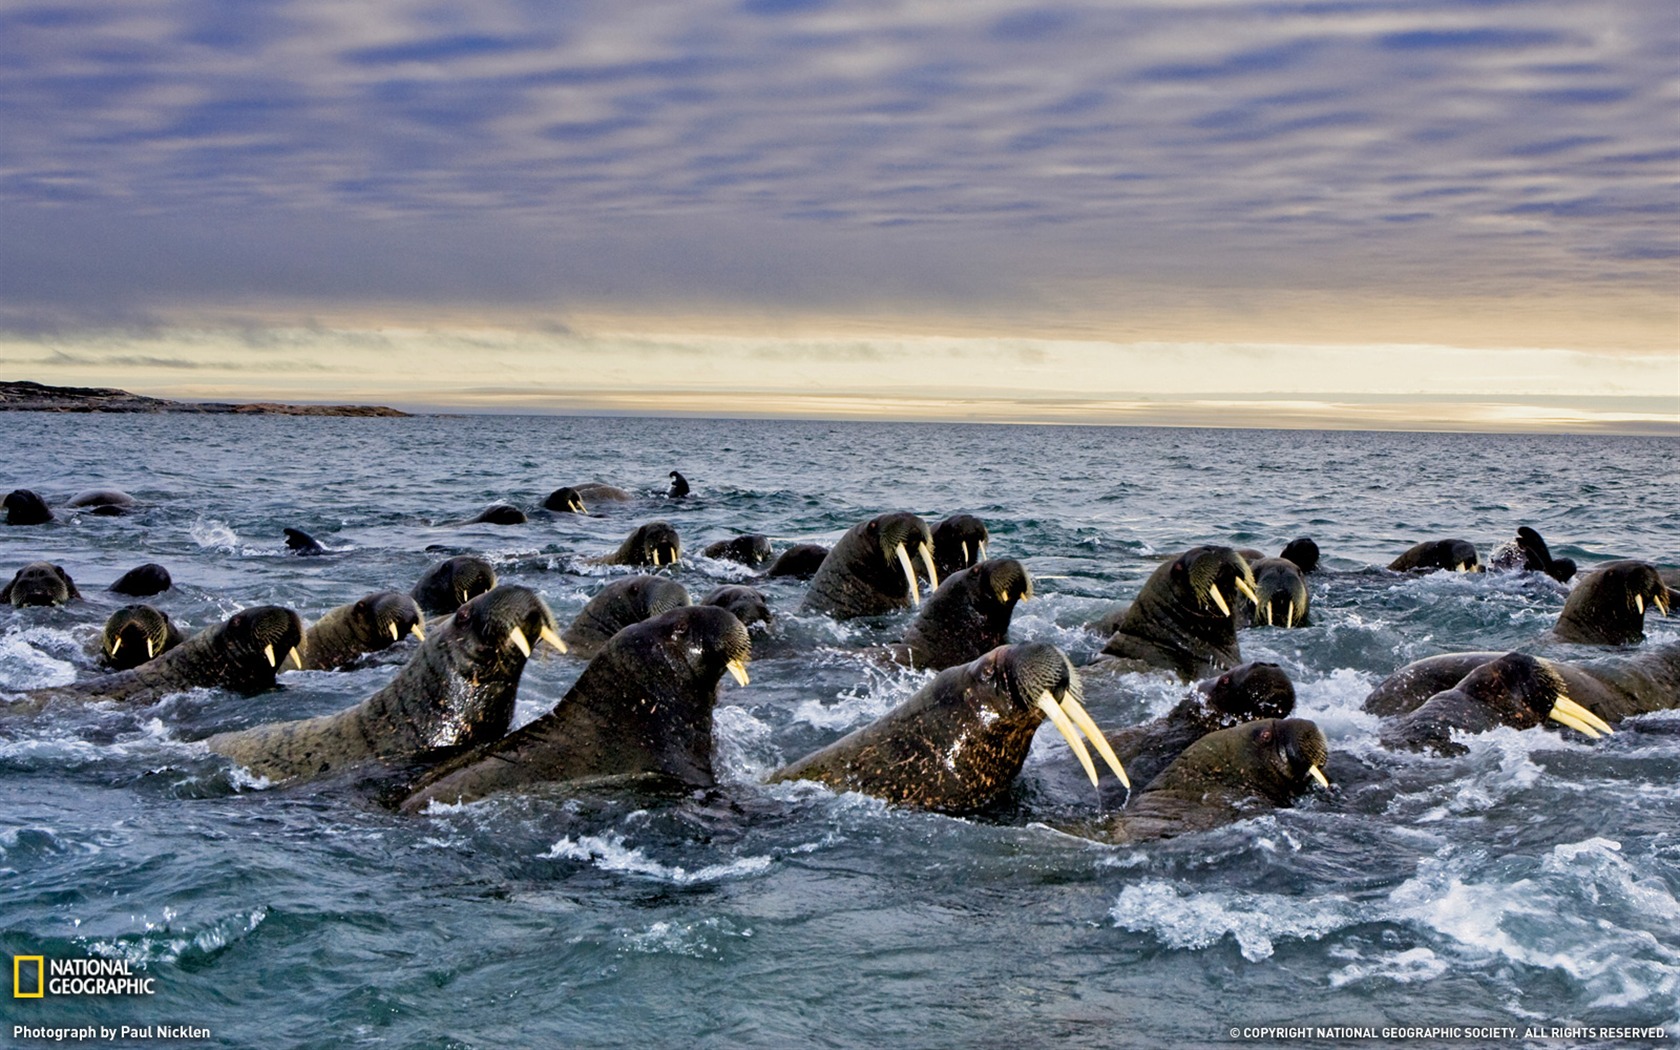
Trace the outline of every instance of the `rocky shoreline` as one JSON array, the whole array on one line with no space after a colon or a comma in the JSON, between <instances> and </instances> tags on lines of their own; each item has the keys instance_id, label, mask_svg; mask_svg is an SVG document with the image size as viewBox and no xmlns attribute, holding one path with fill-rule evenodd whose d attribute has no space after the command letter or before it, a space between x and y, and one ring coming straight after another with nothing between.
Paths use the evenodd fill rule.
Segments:
<instances>
[{"instance_id":1,"label":"rocky shoreline","mask_svg":"<svg viewBox=\"0 0 1680 1050\"><path fill-rule=\"evenodd\" d=\"M50 386L31 381L0 381L0 411L240 414L261 414L314 416L405 417L411 414L390 407L358 405L295 405L266 402L250 403L186 402L148 397L113 388L87 388Z\"/></svg>"}]
</instances>

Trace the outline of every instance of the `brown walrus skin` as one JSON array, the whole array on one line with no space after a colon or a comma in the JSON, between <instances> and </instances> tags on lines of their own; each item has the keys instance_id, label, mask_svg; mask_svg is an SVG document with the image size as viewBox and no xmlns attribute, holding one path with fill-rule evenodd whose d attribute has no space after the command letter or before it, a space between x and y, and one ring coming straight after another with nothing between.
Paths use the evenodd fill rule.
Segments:
<instances>
[{"instance_id":1,"label":"brown walrus skin","mask_svg":"<svg viewBox=\"0 0 1680 1050\"><path fill-rule=\"evenodd\" d=\"M535 593L521 586L505 585L474 598L433 629L412 658L386 686L356 706L337 713L304 720L267 724L211 737L207 746L257 775L275 781L315 777L368 761L413 765L436 762L505 733L511 722L518 684L533 645L546 641L562 649L551 613Z\"/></svg>"},{"instance_id":2,"label":"brown walrus skin","mask_svg":"<svg viewBox=\"0 0 1680 1050\"><path fill-rule=\"evenodd\" d=\"M412 597L392 591L380 591L328 611L306 629L303 645L299 649L302 670L336 670L346 667L364 655L389 648L411 633L424 640L421 609Z\"/></svg>"},{"instance_id":3,"label":"brown walrus skin","mask_svg":"<svg viewBox=\"0 0 1680 1050\"><path fill-rule=\"evenodd\" d=\"M912 564L919 558L933 585L937 587L930 530L924 520L908 512L891 512L854 525L837 542L816 568L801 609L843 619L887 614L917 604L916 571Z\"/></svg>"},{"instance_id":4,"label":"brown walrus skin","mask_svg":"<svg viewBox=\"0 0 1680 1050\"><path fill-rule=\"evenodd\" d=\"M1647 562L1629 559L1604 563L1578 579L1570 591L1553 630L1554 635L1561 641L1600 645L1619 645L1637 643L1644 639L1644 616L1647 609L1655 607L1666 616L1674 599L1655 566Z\"/></svg>"},{"instance_id":5,"label":"brown walrus skin","mask_svg":"<svg viewBox=\"0 0 1680 1050\"><path fill-rule=\"evenodd\" d=\"M901 642L891 647L894 660L916 668L940 670L977 659L994 648L1007 644L1010 623L1016 603L1033 597L1032 581L1025 567L1013 559L994 559L960 570L946 577L926 601Z\"/></svg>"},{"instance_id":6,"label":"brown walrus skin","mask_svg":"<svg viewBox=\"0 0 1680 1050\"><path fill-rule=\"evenodd\" d=\"M744 685L751 646L746 630L732 614L713 605L684 606L620 630L588 665L565 697L548 714L437 769L400 806L405 813L417 813L434 801L453 804L540 784L602 778L648 776L700 787L712 785L713 714L722 675L728 670Z\"/></svg>"},{"instance_id":7,"label":"brown walrus skin","mask_svg":"<svg viewBox=\"0 0 1680 1050\"><path fill-rule=\"evenodd\" d=\"M1380 739L1386 748L1406 750L1431 750L1444 755L1462 754L1469 749L1451 739L1455 733L1480 733L1502 726L1528 730L1552 720L1596 738L1610 727L1604 722L1581 712L1557 666L1524 653L1511 652L1477 666L1450 688L1436 693L1414 709L1384 726Z\"/></svg>"},{"instance_id":8,"label":"brown walrus skin","mask_svg":"<svg viewBox=\"0 0 1680 1050\"><path fill-rule=\"evenodd\" d=\"M117 672L139 666L181 644L185 637L166 614L149 604L135 604L121 607L108 618L102 630L100 663Z\"/></svg>"},{"instance_id":9,"label":"brown walrus skin","mask_svg":"<svg viewBox=\"0 0 1680 1050\"><path fill-rule=\"evenodd\" d=\"M592 659L618 631L676 608L693 604L688 591L679 582L660 576L639 575L611 581L588 601L562 635L575 657L584 660Z\"/></svg>"},{"instance_id":10,"label":"brown walrus skin","mask_svg":"<svg viewBox=\"0 0 1680 1050\"><path fill-rule=\"evenodd\" d=\"M1231 548L1220 546L1198 546L1161 565L1152 573L1129 608L1120 619L1102 654L1147 667L1172 670L1188 681L1212 675L1241 664L1232 604L1239 596L1255 600L1253 576L1246 562Z\"/></svg>"}]
</instances>

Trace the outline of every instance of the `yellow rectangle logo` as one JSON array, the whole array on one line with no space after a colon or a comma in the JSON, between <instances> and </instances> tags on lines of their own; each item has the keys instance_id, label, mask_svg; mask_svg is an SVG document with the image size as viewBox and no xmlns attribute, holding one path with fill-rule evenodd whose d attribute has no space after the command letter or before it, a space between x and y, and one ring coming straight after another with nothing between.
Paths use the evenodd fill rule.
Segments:
<instances>
[{"instance_id":1,"label":"yellow rectangle logo","mask_svg":"<svg viewBox=\"0 0 1680 1050\"><path fill-rule=\"evenodd\" d=\"M14 998L44 998L45 975L44 956L14 956L13 977ZM23 963L34 962L36 969L35 992L23 992L21 981L21 972Z\"/></svg>"}]
</instances>

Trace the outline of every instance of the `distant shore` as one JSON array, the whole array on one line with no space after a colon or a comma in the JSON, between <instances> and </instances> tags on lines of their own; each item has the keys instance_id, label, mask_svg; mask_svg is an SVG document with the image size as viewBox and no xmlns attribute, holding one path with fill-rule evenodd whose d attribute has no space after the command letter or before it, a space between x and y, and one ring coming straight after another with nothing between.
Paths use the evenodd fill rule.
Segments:
<instances>
[{"instance_id":1,"label":"distant shore","mask_svg":"<svg viewBox=\"0 0 1680 1050\"><path fill-rule=\"evenodd\" d=\"M148 413L259 414L310 416L405 417L411 414L385 406L355 405L300 405L263 402L250 403L184 402L137 395L120 389L51 386L31 381L0 381L0 411Z\"/></svg>"}]
</instances>

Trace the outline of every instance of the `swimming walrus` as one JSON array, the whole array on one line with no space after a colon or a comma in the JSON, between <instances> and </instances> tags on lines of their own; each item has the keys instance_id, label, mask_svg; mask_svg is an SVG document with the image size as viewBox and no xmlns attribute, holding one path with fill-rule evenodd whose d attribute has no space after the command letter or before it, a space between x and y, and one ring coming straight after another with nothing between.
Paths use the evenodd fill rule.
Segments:
<instances>
[{"instance_id":1,"label":"swimming walrus","mask_svg":"<svg viewBox=\"0 0 1680 1050\"><path fill-rule=\"evenodd\" d=\"M486 524L505 526L525 524L529 521L527 515L517 507L504 502L498 502L490 505L473 517L456 524L461 525Z\"/></svg>"},{"instance_id":2,"label":"swimming walrus","mask_svg":"<svg viewBox=\"0 0 1680 1050\"><path fill-rule=\"evenodd\" d=\"M1613 723L1635 715L1680 707L1680 643L1673 643L1581 662L1563 662L1540 658L1539 662L1563 685L1563 694L1603 721ZM1383 716L1401 716L1413 711L1436 695L1452 688L1477 669L1510 654L1495 652L1466 652L1429 657L1410 663L1380 683L1364 701L1364 710Z\"/></svg>"},{"instance_id":3,"label":"swimming walrus","mask_svg":"<svg viewBox=\"0 0 1680 1050\"><path fill-rule=\"evenodd\" d=\"M1538 572L1547 575L1560 582L1568 582L1577 572L1576 562L1568 558L1554 559L1541 535L1529 526L1519 526L1515 539L1499 545L1489 555L1489 570Z\"/></svg>"},{"instance_id":4,"label":"swimming walrus","mask_svg":"<svg viewBox=\"0 0 1680 1050\"><path fill-rule=\"evenodd\" d=\"M829 552L828 548L818 544L803 543L793 545L776 558L767 571L767 577L791 577L799 579L809 579L813 577Z\"/></svg>"},{"instance_id":5,"label":"swimming walrus","mask_svg":"<svg viewBox=\"0 0 1680 1050\"><path fill-rule=\"evenodd\" d=\"M137 667L174 648L184 640L184 636L165 613L148 604L133 604L117 609L107 620L101 632L100 662L106 667L119 671Z\"/></svg>"},{"instance_id":6,"label":"swimming walrus","mask_svg":"<svg viewBox=\"0 0 1680 1050\"><path fill-rule=\"evenodd\" d=\"M93 489L80 492L71 497L66 505L71 508L87 510L91 514L99 516L121 516L136 506L136 500L128 493L112 489Z\"/></svg>"},{"instance_id":7,"label":"swimming walrus","mask_svg":"<svg viewBox=\"0 0 1680 1050\"><path fill-rule=\"evenodd\" d=\"M1256 602L1253 578L1247 563L1232 548L1221 546L1196 546L1158 567L1145 582L1136 599L1120 618L1102 653L1146 667L1172 670L1188 681L1208 676L1241 664L1231 601L1239 595Z\"/></svg>"},{"instance_id":8,"label":"swimming walrus","mask_svg":"<svg viewBox=\"0 0 1680 1050\"><path fill-rule=\"evenodd\" d=\"M588 482L569 487L579 499L593 503L604 502L628 502L637 499L634 494L619 487L597 482Z\"/></svg>"},{"instance_id":9,"label":"swimming walrus","mask_svg":"<svg viewBox=\"0 0 1680 1050\"><path fill-rule=\"evenodd\" d=\"M892 512L856 524L843 535L819 565L801 606L802 610L826 614L837 619L879 615L920 604L920 592L911 558L912 551L921 559L933 587L938 587L939 577L933 562L930 531L923 519L907 512Z\"/></svg>"},{"instance_id":10,"label":"swimming walrus","mask_svg":"<svg viewBox=\"0 0 1680 1050\"><path fill-rule=\"evenodd\" d=\"M569 486L563 486L550 493L543 502L543 508L549 511L563 513L573 513L586 516L588 512L581 496L576 489Z\"/></svg>"},{"instance_id":11,"label":"swimming walrus","mask_svg":"<svg viewBox=\"0 0 1680 1050\"><path fill-rule=\"evenodd\" d=\"M755 588L743 585L723 585L713 590L699 604L717 606L728 611L749 628L755 623L771 624L773 617L764 594Z\"/></svg>"},{"instance_id":12,"label":"swimming walrus","mask_svg":"<svg viewBox=\"0 0 1680 1050\"><path fill-rule=\"evenodd\" d=\"M1389 564L1388 570L1400 572L1444 570L1462 572L1479 571L1478 557L1474 545L1464 540L1455 538L1420 542L1411 547Z\"/></svg>"},{"instance_id":13,"label":"swimming walrus","mask_svg":"<svg viewBox=\"0 0 1680 1050\"><path fill-rule=\"evenodd\" d=\"M1276 663L1250 662L1195 684L1186 697L1164 716L1136 726L1104 730L1108 741L1127 770L1139 783L1147 784L1189 746L1206 734L1256 720L1288 718L1295 708L1295 692L1292 682Z\"/></svg>"},{"instance_id":14,"label":"swimming walrus","mask_svg":"<svg viewBox=\"0 0 1680 1050\"><path fill-rule=\"evenodd\" d=\"M689 495L691 490L688 481L680 472L674 470L669 473L670 483L666 495L670 499L680 499Z\"/></svg>"},{"instance_id":15,"label":"swimming walrus","mask_svg":"<svg viewBox=\"0 0 1680 1050\"><path fill-rule=\"evenodd\" d=\"M750 644L746 629L725 609L703 605L678 608L619 631L587 666L570 691L552 710L516 731L440 767L400 805L403 812L416 813L433 802L458 803L539 784L598 778L651 776L701 788L713 784L713 715L721 678L726 671L746 686Z\"/></svg>"},{"instance_id":16,"label":"swimming walrus","mask_svg":"<svg viewBox=\"0 0 1680 1050\"><path fill-rule=\"evenodd\" d=\"M941 577L985 561L988 556L989 533L983 521L972 514L959 513L948 516L932 527L933 561Z\"/></svg>"},{"instance_id":17,"label":"swimming walrus","mask_svg":"<svg viewBox=\"0 0 1680 1050\"><path fill-rule=\"evenodd\" d=\"M59 700L151 702L162 696L195 688L221 688L248 695L274 688L277 667L303 639L303 623L294 611L276 606L260 606L238 611L221 624L211 627L139 666L62 686L32 691L21 701L0 707L1 712L28 712Z\"/></svg>"},{"instance_id":18,"label":"swimming walrus","mask_svg":"<svg viewBox=\"0 0 1680 1050\"><path fill-rule=\"evenodd\" d=\"M149 597L168 590L172 585L172 579L168 571L164 566L154 563L146 563L126 572L107 588L110 592L131 597Z\"/></svg>"},{"instance_id":19,"label":"swimming walrus","mask_svg":"<svg viewBox=\"0 0 1680 1050\"><path fill-rule=\"evenodd\" d=\"M1192 744L1132 798L1124 810L1099 822L1065 829L1083 836L1123 844L1160 839L1213 828L1289 805L1316 786L1329 788L1323 769L1329 754L1324 734L1309 719L1261 719L1209 733Z\"/></svg>"},{"instance_id":20,"label":"swimming walrus","mask_svg":"<svg viewBox=\"0 0 1680 1050\"><path fill-rule=\"evenodd\" d=\"M19 570L5 587L0 589L0 603L21 607L62 605L72 600L79 600L81 596L68 573L60 566L43 561L28 564Z\"/></svg>"},{"instance_id":21,"label":"swimming walrus","mask_svg":"<svg viewBox=\"0 0 1680 1050\"><path fill-rule=\"evenodd\" d=\"M1296 564L1303 573L1313 573L1319 568L1320 552L1318 545L1311 537L1299 537L1286 544L1279 556Z\"/></svg>"},{"instance_id":22,"label":"swimming walrus","mask_svg":"<svg viewBox=\"0 0 1680 1050\"><path fill-rule=\"evenodd\" d=\"M411 596L392 591L380 591L327 611L306 630L303 643L298 649L299 659L288 663L290 669L313 670L336 670L348 666L364 655L385 650L410 634L424 641L423 615L418 604Z\"/></svg>"},{"instance_id":23,"label":"swimming walrus","mask_svg":"<svg viewBox=\"0 0 1680 1050\"><path fill-rule=\"evenodd\" d=\"M611 564L654 567L677 564L681 556L681 541L675 528L665 521L654 521L637 526L613 553L586 560L592 564Z\"/></svg>"},{"instance_id":24,"label":"swimming walrus","mask_svg":"<svg viewBox=\"0 0 1680 1050\"><path fill-rule=\"evenodd\" d=\"M9 526L22 526L44 524L55 520L44 499L31 490L19 489L8 493L0 503L6 513L5 524Z\"/></svg>"},{"instance_id":25,"label":"swimming walrus","mask_svg":"<svg viewBox=\"0 0 1680 1050\"><path fill-rule=\"evenodd\" d=\"M916 668L939 670L971 661L1008 642L1008 633L1013 611L1018 602L1033 597L1032 579L1023 565L1014 559L995 559L953 572L930 594L901 642L891 647L894 660Z\"/></svg>"},{"instance_id":26,"label":"swimming walrus","mask_svg":"<svg viewBox=\"0 0 1680 1050\"><path fill-rule=\"evenodd\" d=\"M619 578L609 583L590 599L562 634L574 657L586 660L593 658L610 638L626 627L660 615L673 609L691 604L691 597L683 585L666 577L646 575Z\"/></svg>"},{"instance_id":27,"label":"swimming walrus","mask_svg":"<svg viewBox=\"0 0 1680 1050\"><path fill-rule=\"evenodd\" d=\"M494 588L497 584L496 574L488 562L475 556L459 555L448 559L434 566L423 574L410 593L427 616L447 615L469 600Z\"/></svg>"},{"instance_id":28,"label":"swimming walrus","mask_svg":"<svg viewBox=\"0 0 1680 1050\"><path fill-rule=\"evenodd\" d=\"M1612 731L1608 723L1572 697L1560 666L1520 652L1510 652L1475 667L1449 689L1435 693L1417 707L1384 726L1380 734L1382 745L1394 750L1433 750L1442 755L1462 754L1469 749L1451 739L1454 733L1481 733L1503 725L1526 730L1550 721L1595 738Z\"/></svg>"},{"instance_id":29,"label":"swimming walrus","mask_svg":"<svg viewBox=\"0 0 1680 1050\"><path fill-rule=\"evenodd\" d=\"M771 774L768 783L811 780L837 791L859 791L899 805L961 815L982 809L1001 799L1020 772L1039 726L1048 716L1080 759L1094 785L1099 776L1080 736L1088 737L1118 778L1126 783L1126 772L1081 704L1080 678L1060 650L1044 642L999 647L973 662L945 670L905 702L869 724Z\"/></svg>"},{"instance_id":30,"label":"swimming walrus","mask_svg":"<svg viewBox=\"0 0 1680 1050\"><path fill-rule=\"evenodd\" d=\"M1245 603L1244 611L1252 624L1290 628L1310 626L1310 595L1303 570L1291 560L1279 557L1258 559L1250 562L1257 600L1250 606Z\"/></svg>"},{"instance_id":31,"label":"swimming walrus","mask_svg":"<svg viewBox=\"0 0 1680 1050\"><path fill-rule=\"evenodd\" d=\"M1552 632L1562 641L1601 645L1619 645L1636 643L1644 639L1644 617L1647 607L1654 607L1666 616L1674 599L1655 566L1647 562L1629 559L1604 563L1580 578L1571 589Z\"/></svg>"},{"instance_id":32,"label":"swimming walrus","mask_svg":"<svg viewBox=\"0 0 1680 1050\"><path fill-rule=\"evenodd\" d=\"M771 542L767 536L753 534L739 536L726 540L721 540L708 545L701 552L703 556L719 560L731 561L755 568L769 562L772 556Z\"/></svg>"},{"instance_id":33,"label":"swimming walrus","mask_svg":"<svg viewBox=\"0 0 1680 1050\"><path fill-rule=\"evenodd\" d=\"M268 724L209 737L207 746L255 775L277 781L314 777L371 761L401 766L433 763L506 733L512 718L519 680L533 647L545 642L565 652L549 610L534 592L516 585L503 585L472 599L432 630L411 659L387 685L357 705L337 713L304 720Z\"/></svg>"}]
</instances>

